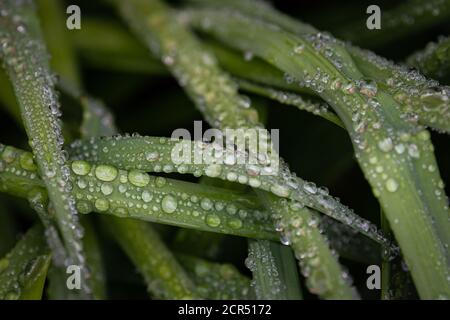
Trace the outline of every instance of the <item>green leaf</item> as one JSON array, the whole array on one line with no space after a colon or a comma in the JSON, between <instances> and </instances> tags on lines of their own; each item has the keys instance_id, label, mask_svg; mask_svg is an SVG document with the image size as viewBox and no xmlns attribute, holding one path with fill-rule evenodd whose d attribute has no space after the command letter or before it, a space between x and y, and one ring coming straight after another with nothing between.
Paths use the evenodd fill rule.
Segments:
<instances>
[{"instance_id":1,"label":"green leaf","mask_svg":"<svg viewBox=\"0 0 450 320\"><path fill-rule=\"evenodd\" d=\"M21 299L26 300L38 300L42 298L43 289L48 269L51 259L51 255L46 244L42 226L38 225L30 229L16 245L13 250L0 260L0 299L13 300Z\"/></svg>"}]
</instances>

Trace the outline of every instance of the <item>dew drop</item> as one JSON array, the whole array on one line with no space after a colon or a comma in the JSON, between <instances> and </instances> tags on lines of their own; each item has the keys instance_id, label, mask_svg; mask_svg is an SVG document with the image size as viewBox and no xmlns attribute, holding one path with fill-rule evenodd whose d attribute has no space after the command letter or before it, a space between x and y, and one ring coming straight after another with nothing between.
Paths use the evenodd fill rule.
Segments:
<instances>
[{"instance_id":1,"label":"dew drop","mask_svg":"<svg viewBox=\"0 0 450 320\"><path fill-rule=\"evenodd\" d=\"M141 196L143 201L147 203L151 201L153 197L152 193L147 190L145 190L143 191Z\"/></svg>"},{"instance_id":2,"label":"dew drop","mask_svg":"<svg viewBox=\"0 0 450 320\"><path fill-rule=\"evenodd\" d=\"M105 211L109 209L109 203L106 199L100 198L96 200L94 206L95 204L96 209L100 211Z\"/></svg>"},{"instance_id":3,"label":"dew drop","mask_svg":"<svg viewBox=\"0 0 450 320\"><path fill-rule=\"evenodd\" d=\"M86 201L82 200L78 201L77 200L76 206L77 210L82 214L87 214L91 212L92 212L92 207L90 203Z\"/></svg>"},{"instance_id":4,"label":"dew drop","mask_svg":"<svg viewBox=\"0 0 450 320\"><path fill-rule=\"evenodd\" d=\"M159 156L158 152L154 151L150 151L152 152L147 152L145 155L146 160L150 162L156 161L159 157Z\"/></svg>"},{"instance_id":5,"label":"dew drop","mask_svg":"<svg viewBox=\"0 0 450 320\"><path fill-rule=\"evenodd\" d=\"M303 185L303 189L307 192L311 194L316 194L317 192L317 188L315 184L311 182L307 182Z\"/></svg>"},{"instance_id":6,"label":"dew drop","mask_svg":"<svg viewBox=\"0 0 450 320\"><path fill-rule=\"evenodd\" d=\"M128 180L134 185L138 187L144 187L149 184L150 179L149 175L147 173L136 170L131 170L128 175Z\"/></svg>"},{"instance_id":7,"label":"dew drop","mask_svg":"<svg viewBox=\"0 0 450 320\"><path fill-rule=\"evenodd\" d=\"M22 153L19 159L19 162L22 168L28 171L36 171L37 169L37 167L35 163L34 162L33 157L31 153L25 152L27 153Z\"/></svg>"},{"instance_id":8,"label":"dew drop","mask_svg":"<svg viewBox=\"0 0 450 320\"><path fill-rule=\"evenodd\" d=\"M413 158L419 158L420 156L420 152L417 146L418 145L412 144L410 146L409 144L408 150L408 154Z\"/></svg>"},{"instance_id":9,"label":"dew drop","mask_svg":"<svg viewBox=\"0 0 450 320\"><path fill-rule=\"evenodd\" d=\"M164 186L165 186L166 182L166 178L162 177L158 177L155 179L155 183L156 187L161 188Z\"/></svg>"},{"instance_id":10,"label":"dew drop","mask_svg":"<svg viewBox=\"0 0 450 320\"><path fill-rule=\"evenodd\" d=\"M163 198L162 203L162 210L167 213L174 213L177 208L178 204L177 199L170 195L167 195Z\"/></svg>"},{"instance_id":11,"label":"dew drop","mask_svg":"<svg viewBox=\"0 0 450 320\"><path fill-rule=\"evenodd\" d=\"M17 151L16 150L15 148L8 146L6 146L2 154L2 159L7 163L11 163L15 160Z\"/></svg>"},{"instance_id":12,"label":"dew drop","mask_svg":"<svg viewBox=\"0 0 450 320\"><path fill-rule=\"evenodd\" d=\"M105 195L110 195L113 191L114 189L112 185L108 183L103 183L100 188L102 193Z\"/></svg>"},{"instance_id":13,"label":"dew drop","mask_svg":"<svg viewBox=\"0 0 450 320\"><path fill-rule=\"evenodd\" d=\"M281 185L276 184L278 185L275 185L271 186L270 191L276 195L282 197L288 197L290 192L289 193L289 189L285 186Z\"/></svg>"},{"instance_id":14,"label":"dew drop","mask_svg":"<svg viewBox=\"0 0 450 320\"><path fill-rule=\"evenodd\" d=\"M398 185L397 181L391 178L389 178L386 182L386 188L389 192L393 192L397 191L398 187Z\"/></svg>"},{"instance_id":15,"label":"dew drop","mask_svg":"<svg viewBox=\"0 0 450 320\"><path fill-rule=\"evenodd\" d=\"M379 149L384 152L389 152L393 147L392 139L388 137L380 141L378 144Z\"/></svg>"},{"instance_id":16,"label":"dew drop","mask_svg":"<svg viewBox=\"0 0 450 320\"><path fill-rule=\"evenodd\" d=\"M202 209L207 210L211 210L213 207L213 203L210 199L206 198L202 199L200 204Z\"/></svg>"},{"instance_id":17,"label":"dew drop","mask_svg":"<svg viewBox=\"0 0 450 320\"><path fill-rule=\"evenodd\" d=\"M205 170L205 174L210 177L216 177L220 176L221 172L221 166L217 164L211 164L213 165L209 165Z\"/></svg>"},{"instance_id":18,"label":"dew drop","mask_svg":"<svg viewBox=\"0 0 450 320\"><path fill-rule=\"evenodd\" d=\"M107 182L113 181L117 176L118 175L118 171L115 167L108 165L100 165L95 168L95 175L99 180Z\"/></svg>"},{"instance_id":19,"label":"dew drop","mask_svg":"<svg viewBox=\"0 0 450 320\"><path fill-rule=\"evenodd\" d=\"M229 226L233 229L240 229L242 226L242 221L240 219L234 218L235 219L231 219L228 223Z\"/></svg>"},{"instance_id":20,"label":"dew drop","mask_svg":"<svg viewBox=\"0 0 450 320\"><path fill-rule=\"evenodd\" d=\"M206 217L206 224L211 227L217 227L219 226L221 222L220 217L214 214L208 214Z\"/></svg>"}]
</instances>

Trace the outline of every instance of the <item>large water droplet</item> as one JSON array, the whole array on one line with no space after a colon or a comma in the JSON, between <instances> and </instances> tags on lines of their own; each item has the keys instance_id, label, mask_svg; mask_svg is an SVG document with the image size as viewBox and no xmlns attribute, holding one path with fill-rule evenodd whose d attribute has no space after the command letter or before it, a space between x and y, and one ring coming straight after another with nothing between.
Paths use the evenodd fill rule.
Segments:
<instances>
[{"instance_id":1,"label":"large water droplet","mask_svg":"<svg viewBox=\"0 0 450 320\"><path fill-rule=\"evenodd\" d=\"M386 189L390 192L394 192L398 189L398 185L397 181L391 178L389 178L386 182Z\"/></svg>"},{"instance_id":2,"label":"large water droplet","mask_svg":"<svg viewBox=\"0 0 450 320\"><path fill-rule=\"evenodd\" d=\"M108 200L101 198L100 198L96 200L94 206L95 204L96 209L100 211L105 211L109 209L109 204Z\"/></svg>"},{"instance_id":3,"label":"large water droplet","mask_svg":"<svg viewBox=\"0 0 450 320\"><path fill-rule=\"evenodd\" d=\"M206 217L206 222L208 226L213 227L217 227L219 226L221 222L220 217L214 214L208 214Z\"/></svg>"},{"instance_id":4,"label":"large water droplet","mask_svg":"<svg viewBox=\"0 0 450 320\"><path fill-rule=\"evenodd\" d=\"M35 163L34 162L33 157L31 153L26 152L21 155L19 159L19 162L22 168L28 171L36 171L37 169L37 167Z\"/></svg>"},{"instance_id":5,"label":"large water droplet","mask_svg":"<svg viewBox=\"0 0 450 320\"><path fill-rule=\"evenodd\" d=\"M393 144L392 139L388 137L382 140L378 143L379 149L384 152L388 152L393 149Z\"/></svg>"},{"instance_id":6,"label":"large water droplet","mask_svg":"<svg viewBox=\"0 0 450 320\"><path fill-rule=\"evenodd\" d=\"M117 176L118 175L118 171L115 167L108 165L100 165L95 168L95 175L99 180L107 182L113 181Z\"/></svg>"},{"instance_id":7,"label":"large water droplet","mask_svg":"<svg viewBox=\"0 0 450 320\"><path fill-rule=\"evenodd\" d=\"M178 204L177 199L170 195L167 195L163 198L162 203L162 210L167 213L174 213L177 208Z\"/></svg>"},{"instance_id":8,"label":"large water droplet","mask_svg":"<svg viewBox=\"0 0 450 320\"><path fill-rule=\"evenodd\" d=\"M134 185L138 187L144 187L149 183L150 179L149 175L147 173L136 170L131 170L128 175L128 180Z\"/></svg>"}]
</instances>

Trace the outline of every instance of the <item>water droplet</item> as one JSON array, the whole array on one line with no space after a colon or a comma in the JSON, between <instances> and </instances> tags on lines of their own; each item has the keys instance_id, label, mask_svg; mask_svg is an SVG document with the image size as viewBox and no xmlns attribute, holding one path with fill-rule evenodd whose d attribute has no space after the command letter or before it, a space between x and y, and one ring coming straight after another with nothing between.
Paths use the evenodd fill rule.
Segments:
<instances>
[{"instance_id":1,"label":"water droplet","mask_svg":"<svg viewBox=\"0 0 450 320\"><path fill-rule=\"evenodd\" d=\"M210 199L206 198L203 198L201 201L201 207L205 210L211 210L213 207L213 203Z\"/></svg>"},{"instance_id":2,"label":"water droplet","mask_svg":"<svg viewBox=\"0 0 450 320\"><path fill-rule=\"evenodd\" d=\"M299 45L295 47L294 48L294 52L297 54L301 54L304 50L305 46L302 44Z\"/></svg>"},{"instance_id":3,"label":"water droplet","mask_svg":"<svg viewBox=\"0 0 450 320\"><path fill-rule=\"evenodd\" d=\"M99 180L107 182L113 181L117 177L118 173L118 171L115 167L108 165L100 165L95 168L95 175Z\"/></svg>"},{"instance_id":4,"label":"water droplet","mask_svg":"<svg viewBox=\"0 0 450 320\"><path fill-rule=\"evenodd\" d=\"M234 229L240 229L242 226L242 221L240 219L234 218L235 219L231 219L228 223L229 226Z\"/></svg>"},{"instance_id":5,"label":"water droplet","mask_svg":"<svg viewBox=\"0 0 450 320\"><path fill-rule=\"evenodd\" d=\"M418 145L412 144L410 146L409 144L408 150L408 154L413 158L419 158L420 156L420 152L417 146Z\"/></svg>"},{"instance_id":6,"label":"water droplet","mask_svg":"<svg viewBox=\"0 0 450 320\"><path fill-rule=\"evenodd\" d=\"M166 182L167 182L166 178L162 177L158 177L155 179L155 183L156 187L161 188L164 186L165 186Z\"/></svg>"},{"instance_id":7,"label":"water droplet","mask_svg":"<svg viewBox=\"0 0 450 320\"><path fill-rule=\"evenodd\" d=\"M86 201L82 200L78 201L77 200L76 207L79 213L83 214L87 214L91 212L92 212L92 207L90 203Z\"/></svg>"},{"instance_id":8,"label":"water droplet","mask_svg":"<svg viewBox=\"0 0 450 320\"><path fill-rule=\"evenodd\" d=\"M303 185L303 189L307 192L311 194L316 194L317 190L317 188L315 184L311 182L307 182Z\"/></svg>"},{"instance_id":9,"label":"water droplet","mask_svg":"<svg viewBox=\"0 0 450 320\"><path fill-rule=\"evenodd\" d=\"M206 222L208 226L213 227L217 227L219 226L221 222L220 217L214 214L208 214L206 217Z\"/></svg>"},{"instance_id":10,"label":"water droplet","mask_svg":"<svg viewBox=\"0 0 450 320\"><path fill-rule=\"evenodd\" d=\"M227 180L232 181L236 181L238 177L236 173L233 172L229 172L227 175Z\"/></svg>"},{"instance_id":11,"label":"water droplet","mask_svg":"<svg viewBox=\"0 0 450 320\"><path fill-rule=\"evenodd\" d=\"M144 187L149 184L150 179L149 175L147 173L136 170L131 170L128 175L129 182L138 187Z\"/></svg>"},{"instance_id":12,"label":"water droplet","mask_svg":"<svg viewBox=\"0 0 450 320\"><path fill-rule=\"evenodd\" d=\"M85 161L79 160L75 160L77 161L73 161L71 166L72 170L75 174L83 176L88 174L90 171L91 167L89 163Z\"/></svg>"},{"instance_id":13,"label":"water droplet","mask_svg":"<svg viewBox=\"0 0 450 320\"><path fill-rule=\"evenodd\" d=\"M379 149L384 152L389 152L393 147L392 139L388 137L380 141L378 144Z\"/></svg>"},{"instance_id":14,"label":"water droplet","mask_svg":"<svg viewBox=\"0 0 450 320\"><path fill-rule=\"evenodd\" d=\"M177 199L170 195L167 195L163 198L162 203L162 208L164 212L169 213L174 213L177 208L178 204Z\"/></svg>"},{"instance_id":15,"label":"water droplet","mask_svg":"<svg viewBox=\"0 0 450 320\"><path fill-rule=\"evenodd\" d=\"M210 177L216 177L220 176L221 172L221 166L217 164L211 164L213 165L209 165L205 170L205 174Z\"/></svg>"},{"instance_id":16,"label":"water droplet","mask_svg":"<svg viewBox=\"0 0 450 320\"><path fill-rule=\"evenodd\" d=\"M151 201L153 197L152 193L147 190L144 190L142 193L142 200L147 203Z\"/></svg>"},{"instance_id":17,"label":"water droplet","mask_svg":"<svg viewBox=\"0 0 450 320\"><path fill-rule=\"evenodd\" d=\"M156 161L159 157L159 153L155 151L150 151L152 152L147 152L145 155L146 160L150 162Z\"/></svg>"},{"instance_id":18,"label":"water droplet","mask_svg":"<svg viewBox=\"0 0 450 320\"><path fill-rule=\"evenodd\" d=\"M10 146L6 146L2 154L2 159L7 163L12 163L15 159L17 153L16 149Z\"/></svg>"},{"instance_id":19,"label":"water droplet","mask_svg":"<svg viewBox=\"0 0 450 320\"><path fill-rule=\"evenodd\" d=\"M404 144L400 143L401 144L397 144L395 147L395 151L399 154L402 154L405 150L405 148Z\"/></svg>"},{"instance_id":20,"label":"water droplet","mask_svg":"<svg viewBox=\"0 0 450 320\"><path fill-rule=\"evenodd\" d=\"M386 182L386 188L389 192L393 192L397 191L398 187L398 185L397 181L391 178L389 178Z\"/></svg>"},{"instance_id":21,"label":"water droplet","mask_svg":"<svg viewBox=\"0 0 450 320\"><path fill-rule=\"evenodd\" d=\"M284 234L282 234L280 238L280 242L284 245L290 245L290 241L288 237Z\"/></svg>"},{"instance_id":22,"label":"water droplet","mask_svg":"<svg viewBox=\"0 0 450 320\"><path fill-rule=\"evenodd\" d=\"M249 181L249 185L252 187L256 188L260 187L261 183L262 182L258 179L254 178L250 178Z\"/></svg>"},{"instance_id":23,"label":"water droplet","mask_svg":"<svg viewBox=\"0 0 450 320\"><path fill-rule=\"evenodd\" d=\"M19 162L22 168L28 171L36 171L37 169L37 167L35 163L34 162L33 157L31 153L25 152L27 153L22 153L19 159Z\"/></svg>"},{"instance_id":24,"label":"water droplet","mask_svg":"<svg viewBox=\"0 0 450 320\"><path fill-rule=\"evenodd\" d=\"M96 200L94 206L95 204L96 209L100 211L105 211L109 209L109 203L106 199L100 198Z\"/></svg>"},{"instance_id":25,"label":"water droplet","mask_svg":"<svg viewBox=\"0 0 450 320\"><path fill-rule=\"evenodd\" d=\"M128 214L128 210L126 208L122 207L117 207L114 211L115 214L119 216L127 216Z\"/></svg>"},{"instance_id":26,"label":"water droplet","mask_svg":"<svg viewBox=\"0 0 450 320\"><path fill-rule=\"evenodd\" d=\"M101 192L105 195L110 195L113 191L114 189L112 185L108 183L103 183L101 186Z\"/></svg>"},{"instance_id":27,"label":"water droplet","mask_svg":"<svg viewBox=\"0 0 450 320\"><path fill-rule=\"evenodd\" d=\"M282 197L288 197L290 192L289 193L289 188L285 187L287 186L279 185L273 185L272 187L271 185L270 191L276 195Z\"/></svg>"}]
</instances>

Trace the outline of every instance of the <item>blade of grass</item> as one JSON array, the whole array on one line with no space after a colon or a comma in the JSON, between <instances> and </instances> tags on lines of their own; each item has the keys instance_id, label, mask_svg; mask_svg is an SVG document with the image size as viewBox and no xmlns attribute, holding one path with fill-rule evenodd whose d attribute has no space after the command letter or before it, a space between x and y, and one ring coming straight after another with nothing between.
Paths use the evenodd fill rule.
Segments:
<instances>
[{"instance_id":1,"label":"blade of grass","mask_svg":"<svg viewBox=\"0 0 450 320\"><path fill-rule=\"evenodd\" d=\"M242 99L235 91L235 87L225 74L217 68L213 57L208 55L192 35L170 15L169 9L157 1L147 2L133 1L123 5L119 5L119 10L137 34L148 43L149 47L155 51L169 67L177 78L184 86L206 118L213 126L222 129L229 127L236 128L251 128L260 127L254 110L250 108L238 108ZM296 179L285 166L283 174L287 176L291 176L294 181ZM207 74L209 79L207 86L200 85ZM213 94L209 94L204 90L209 87ZM153 35L154 39L147 38L146 33ZM192 69L193 64L198 70ZM203 55L203 59L197 59ZM341 207L344 211L346 207ZM205 55L209 56L206 60Z\"/></svg>"},{"instance_id":2,"label":"blade of grass","mask_svg":"<svg viewBox=\"0 0 450 320\"><path fill-rule=\"evenodd\" d=\"M328 194L325 190L298 178L294 180L297 185L287 184L284 177L285 170L275 175L260 175L256 178L252 175L254 171L259 173L267 171L266 165L256 164L250 166L238 163L232 165L224 164L195 164L190 160L197 159L199 150L208 153L218 149L206 143L195 141L150 137L117 136L92 139L88 141L76 141L68 149L69 153L73 159L84 159L95 164L108 163L127 170L137 169L149 172L157 172L191 174L198 176L208 176L227 181L238 182L252 187L270 192L278 196L288 198L328 215L337 220L347 224L371 239L385 245L390 243L377 231L375 226L368 221L359 217ZM176 162L172 159L172 153L182 149L188 161ZM234 148L225 145L222 153L235 152ZM238 176L246 177L238 180ZM237 156L249 156L237 154Z\"/></svg>"},{"instance_id":3,"label":"blade of grass","mask_svg":"<svg viewBox=\"0 0 450 320\"><path fill-rule=\"evenodd\" d=\"M48 268L50 264L51 256L50 252L46 244L42 226L38 225L31 228L9 253L5 257L0 260L0 299L11 300L35 300L41 299Z\"/></svg>"},{"instance_id":4,"label":"blade of grass","mask_svg":"<svg viewBox=\"0 0 450 320\"><path fill-rule=\"evenodd\" d=\"M448 243L448 207L442 194L439 175L436 170L436 162L430 151L432 147L429 141L429 133L406 122L397 108L391 109L396 103L392 96L382 90L375 91L373 95L363 87L364 91L358 92L358 86L353 83L362 80L362 75L344 53L339 57L345 60L328 60L323 53L324 48L335 48L337 44L328 36L297 36L272 27L261 21L243 16L237 13L214 10L198 10L192 17L196 26L230 44L244 51L251 50L257 55L274 64L282 70L305 82L310 81L309 86L323 97L333 107L345 124L351 135L359 161L382 204L408 263L411 267L416 284L422 297L440 297L448 295L450 288L448 281L448 255L445 248ZM369 159L379 159L388 160L383 163L384 174L379 177ZM407 153L392 151L394 145L401 144L405 132L408 136L404 139L409 149ZM331 86L322 86L311 77L316 76L320 79L328 74L331 79ZM369 114L372 118L370 122L383 121L379 128L369 128L367 123ZM288 53L302 45L301 59ZM368 103L373 104L380 108L373 111L368 108ZM412 239L411 234L421 234L422 240ZM214 19L215 25L204 24L207 19ZM335 66L336 61L345 62L340 69ZM237 30L248 30L244 35ZM430 165L432 170L423 170L423 165L427 169ZM423 259L423 255L428 255L431 259ZM387 140L390 149L384 148ZM336 87L337 82L344 85ZM364 118L355 117L355 113ZM361 110L367 111L363 116ZM370 99L375 95L377 99Z\"/></svg>"},{"instance_id":5,"label":"blade of grass","mask_svg":"<svg viewBox=\"0 0 450 320\"><path fill-rule=\"evenodd\" d=\"M129 219L121 219L113 217L104 220L106 225L120 245L137 267L147 283L148 290L155 298L164 299L193 299L197 297L194 285L170 252L168 251L156 232L147 224L143 223L138 223Z\"/></svg>"},{"instance_id":6,"label":"blade of grass","mask_svg":"<svg viewBox=\"0 0 450 320\"><path fill-rule=\"evenodd\" d=\"M54 81L49 71L46 50L41 37L37 18L32 3L28 1L17 2L7 0L2 3L6 14L0 17L0 37L3 45L0 54L3 60L5 68L14 88L19 104L25 127L40 171L43 175L45 184L55 212L55 216L67 252L69 264L75 264L81 267L83 277L82 286L87 299L90 294L88 278L88 271L85 265L82 241L82 229L78 222L74 201L70 193L67 189L68 179L65 155L62 151L63 138L61 132L61 127L58 116L60 112L56 94L53 87ZM65 264L61 260L59 264Z\"/></svg>"},{"instance_id":7,"label":"blade of grass","mask_svg":"<svg viewBox=\"0 0 450 320\"><path fill-rule=\"evenodd\" d=\"M303 37L309 37L311 41L317 39L316 43L322 38L327 41L329 45L333 43L346 48L357 67L364 76L378 82L379 86L388 91L396 101L396 107L406 114L405 118L444 132L450 132L450 88L440 86L436 81L428 80L420 74L405 67L397 65L369 51L358 48L348 43L344 43L336 39L331 39L328 34L319 32L311 26L274 10L266 3L260 1L248 0L238 1L234 0L228 1L225 6L223 2L215 2L208 0L195 0L194 3L199 3L206 7L234 9L242 13L279 26L287 31ZM285 71L284 76L289 86L298 81L291 73ZM337 55L338 59L331 57L338 67L344 62ZM243 72L251 73L241 62L240 67ZM332 50L342 52L342 48L337 49L335 44ZM275 77L277 73L271 72L271 77ZM300 81L299 86L305 87ZM328 47L318 46L323 49Z\"/></svg>"},{"instance_id":8,"label":"blade of grass","mask_svg":"<svg viewBox=\"0 0 450 320\"><path fill-rule=\"evenodd\" d=\"M351 42L367 47L375 47L384 45L421 32L448 21L450 17L450 1L446 0L431 0L427 1L415 0L411 0L403 2L391 9L385 9L381 5L381 29L377 29L371 30L366 27L366 16L359 20L351 22L332 32L342 38Z\"/></svg>"},{"instance_id":9,"label":"blade of grass","mask_svg":"<svg viewBox=\"0 0 450 320\"><path fill-rule=\"evenodd\" d=\"M260 300L298 300L303 298L299 287L289 286L288 283L292 282L296 283L300 282L295 266L290 263L286 264L285 261L289 261L293 256L290 248L274 242L249 240L249 254L245 262L247 267L252 271L253 275L252 286L255 291L256 298ZM286 254L289 258L282 258Z\"/></svg>"},{"instance_id":10,"label":"blade of grass","mask_svg":"<svg viewBox=\"0 0 450 320\"><path fill-rule=\"evenodd\" d=\"M311 293L316 294L325 299L359 299L357 291L351 285L348 273L342 270L336 255L330 250L326 238L322 235L323 231L319 227L319 219L318 215L307 209L286 203L286 199L274 199L272 194L267 196L272 198L269 207L275 214L279 214L280 218L277 227L282 233L283 237L282 241L286 244L291 245L299 262L300 268L306 279L306 284Z\"/></svg>"},{"instance_id":11,"label":"blade of grass","mask_svg":"<svg viewBox=\"0 0 450 320\"><path fill-rule=\"evenodd\" d=\"M447 80L450 78L450 37L440 37L437 42L432 42L427 45L425 49L414 54L407 59L407 64L416 68L422 73L433 78Z\"/></svg>"},{"instance_id":12,"label":"blade of grass","mask_svg":"<svg viewBox=\"0 0 450 320\"><path fill-rule=\"evenodd\" d=\"M139 188L128 182L123 183L118 178L113 185L113 196L109 198L108 207L104 212L106 202L102 201L96 204L97 200L106 198L101 188L102 183L95 176L95 167L88 164L90 173L83 176L71 174L71 182L75 189L76 197L78 201L77 205L84 214L92 211L126 217L206 231L263 239L278 240L279 238L274 228L270 214L263 209L254 195L209 186L205 186L176 180L151 177L148 185L144 188ZM46 207L47 198L43 183L31 166L23 167L19 159L28 158L31 154L14 148L15 160L4 165L0 171L0 191L19 197L29 198L34 207L38 206L42 208ZM373 259L365 260L369 256L360 248L374 248L367 238L341 228L336 229L336 225L327 223L324 227L330 235L331 240L337 247L340 253L349 258L354 257L356 251L358 260L369 262ZM187 200L185 209L183 204L177 202L179 216L162 210L160 203L167 196L178 196ZM216 216L221 221L220 226L215 225L211 226L206 223L206 217L211 215L215 218L210 220L217 221ZM117 174L124 182L129 172L122 171ZM157 202L155 206L150 204L149 200ZM88 188L89 185L96 186L95 189ZM210 207L210 201L215 207ZM128 191L133 193L124 194Z\"/></svg>"},{"instance_id":13,"label":"blade of grass","mask_svg":"<svg viewBox=\"0 0 450 320\"><path fill-rule=\"evenodd\" d=\"M328 106L323 103L310 101L303 98L299 95L295 93L283 91L275 89L258 84L250 82L243 80L238 80L239 87L243 90L252 93L267 97L271 99L279 102L283 104L295 106L300 110L304 110L319 116L337 125L342 128L344 128L344 126L338 117L332 112L328 110Z\"/></svg>"},{"instance_id":14,"label":"blade of grass","mask_svg":"<svg viewBox=\"0 0 450 320\"><path fill-rule=\"evenodd\" d=\"M250 279L239 272L232 264L222 263L215 263L202 259L184 254L176 254L177 258L193 280L200 296L220 300L238 299L240 300L253 298L253 293L250 287Z\"/></svg>"}]
</instances>

